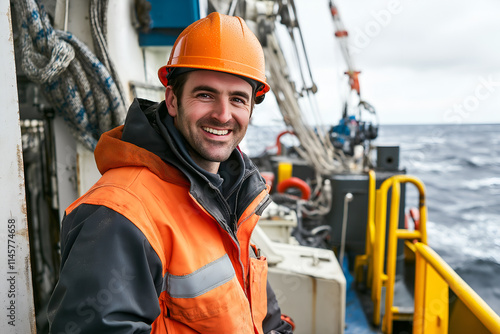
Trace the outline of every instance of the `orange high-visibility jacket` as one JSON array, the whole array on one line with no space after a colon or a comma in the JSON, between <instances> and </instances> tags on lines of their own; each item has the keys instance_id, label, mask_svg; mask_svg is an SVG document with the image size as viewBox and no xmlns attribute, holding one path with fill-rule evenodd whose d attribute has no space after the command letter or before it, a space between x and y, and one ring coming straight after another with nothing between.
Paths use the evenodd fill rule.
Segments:
<instances>
[{"instance_id":1,"label":"orange high-visibility jacket","mask_svg":"<svg viewBox=\"0 0 500 334\"><path fill-rule=\"evenodd\" d=\"M264 257L255 256L250 244L250 237L260 214L269 201L268 191L254 165L237 150L232 155L241 158L246 170L237 178L240 183L234 190L238 195L236 202L225 199L218 188L205 181L204 176L175 161L123 140L123 132L135 127L149 124L141 109L153 108L158 120L165 116L164 106L143 102L146 106L140 106L136 100L130 109L125 125L105 133L101 138L95 152L98 167L103 176L90 190L67 209L62 231L62 256L61 277L49 304L49 319L53 333L76 331L102 333L127 332L178 333L262 333L274 330L278 333L291 333L288 325L279 320L280 314L274 295L267 295L267 264ZM237 205L233 213L229 212L225 202ZM154 138L148 142L159 141L158 133L150 127ZM162 147L171 154L175 146ZM163 140L169 143L168 131ZM265 318L274 324L263 324ZM138 144L145 146L142 136ZM233 218L236 226L231 227ZM268 309L275 310L270 315Z\"/></svg>"}]
</instances>

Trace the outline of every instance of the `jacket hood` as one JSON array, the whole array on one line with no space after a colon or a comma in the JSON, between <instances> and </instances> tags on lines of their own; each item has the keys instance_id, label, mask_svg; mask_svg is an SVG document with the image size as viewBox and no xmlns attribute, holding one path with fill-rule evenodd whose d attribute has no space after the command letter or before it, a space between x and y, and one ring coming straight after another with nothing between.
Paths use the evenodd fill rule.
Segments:
<instances>
[{"instance_id":1,"label":"jacket hood","mask_svg":"<svg viewBox=\"0 0 500 334\"><path fill-rule=\"evenodd\" d=\"M130 166L145 167L165 181L189 185L190 192L197 201L220 222L234 220L231 216L239 217L256 196L266 188L265 184L256 167L245 154L236 149L228 160L220 165L219 173L224 179L222 186L212 179L213 174L204 171L194 164L173 126L172 118L168 113L164 102L158 103L141 99L135 99L131 105L124 125L103 134L96 147L95 152L96 163L101 174L112 168ZM236 174L234 167L236 163L240 166ZM214 204L214 197L219 205Z\"/></svg>"},{"instance_id":2,"label":"jacket hood","mask_svg":"<svg viewBox=\"0 0 500 334\"><path fill-rule=\"evenodd\" d=\"M159 156L143 148L122 140L124 126L122 125L103 134L99 140L94 152L97 167L100 173L103 174L110 169L122 167L145 167L165 181L172 182L180 184L189 185L189 181L182 172L170 165L165 163Z\"/></svg>"}]
</instances>

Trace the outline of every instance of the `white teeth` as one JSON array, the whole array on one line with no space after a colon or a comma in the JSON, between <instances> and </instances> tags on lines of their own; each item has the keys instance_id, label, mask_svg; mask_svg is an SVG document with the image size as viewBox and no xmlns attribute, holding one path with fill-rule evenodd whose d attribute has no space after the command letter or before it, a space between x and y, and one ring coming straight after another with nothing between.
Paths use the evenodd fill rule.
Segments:
<instances>
[{"instance_id":1,"label":"white teeth","mask_svg":"<svg viewBox=\"0 0 500 334\"><path fill-rule=\"evenodd\" d=\"M206 127L203 127L203 131L204 130L207 132L218 135L224 135L228 134L229 131L227 130L218 130Z\"/></svg>"}]
</instances>

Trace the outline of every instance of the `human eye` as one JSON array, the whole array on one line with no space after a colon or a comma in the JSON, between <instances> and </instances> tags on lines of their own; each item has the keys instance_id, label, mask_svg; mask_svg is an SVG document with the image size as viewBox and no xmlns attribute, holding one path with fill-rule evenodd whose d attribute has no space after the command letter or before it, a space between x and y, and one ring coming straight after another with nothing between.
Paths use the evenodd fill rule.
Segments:
<instances>
[{"instance_id":1,"label":"human eye","mask_svg":"<svg viewBox=\"0 0 500 334\"><path fill-rule=\"evenodd\" d=\"M196 96L197 98L204 99L210 99L211 97L212 96L208 93L204 92L199 92Z\"/></svg>"},{"instance_id":2,"label":"human eye","mask_svg":"<svg viewBox=\"0 0 500 334\"><path fill-rule=\"evenodd\" d=\"M247 100L241 97L233 97L232 100L234 102L240 104L246 105L248 102Z\"/></svg>"}]
</instances>

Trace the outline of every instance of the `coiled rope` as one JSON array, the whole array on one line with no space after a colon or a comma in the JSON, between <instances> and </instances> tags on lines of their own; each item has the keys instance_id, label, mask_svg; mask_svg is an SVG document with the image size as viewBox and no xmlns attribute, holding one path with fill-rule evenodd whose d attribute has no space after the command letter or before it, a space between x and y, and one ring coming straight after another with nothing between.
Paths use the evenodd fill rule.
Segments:
<instances>
[{"instance_id":1,"label":"coiled rope","mask_svg":"<svg viewBox=\"0 0 500 334\"><path fill-rule=\"evenodd\" d=\"M70 33L53 29L43 8L40 8L35 0L16 1L13 7L19 24L20 38L22 50L22 59L21 64L24 74L31 80L41 85L44 94L58 114L62 116L70 128L74 136L88 148L93 150L101 134L123 123L126 112L123 94L110 73L113 71L106 51L101 50L102 58L108 59L107 67L89 50L87 46ZM100 35L94 36L94 43L101 46L97 50L106 47L105 38L101 28ZM106 26L101 11L97 15L98 19L92 21L94 32L98 26ZM91 6L91 16L95 7ZM107 4L102 7L107 9Z\"/></svg>"}]
</instances>

